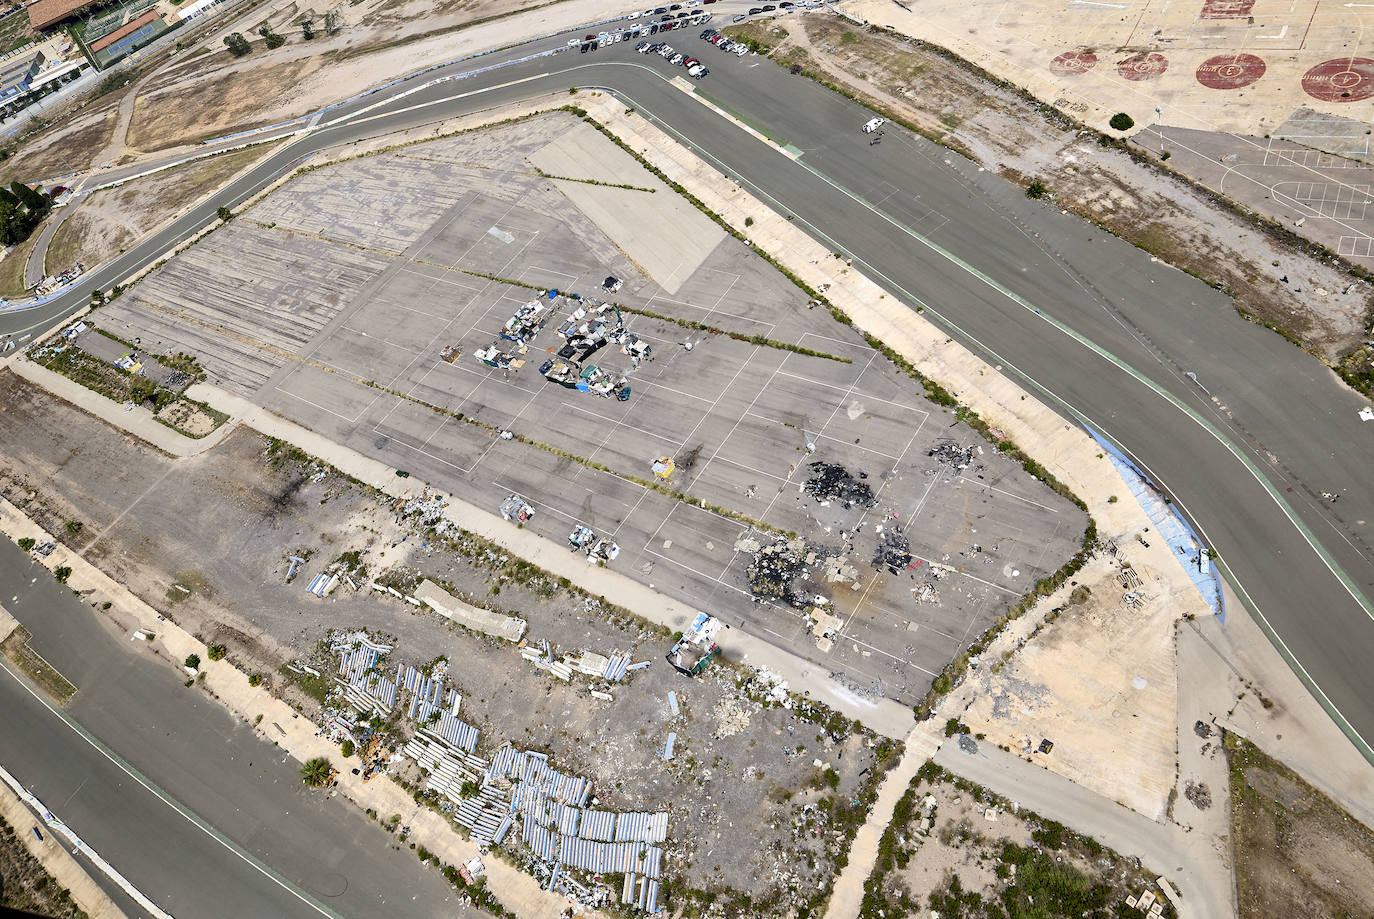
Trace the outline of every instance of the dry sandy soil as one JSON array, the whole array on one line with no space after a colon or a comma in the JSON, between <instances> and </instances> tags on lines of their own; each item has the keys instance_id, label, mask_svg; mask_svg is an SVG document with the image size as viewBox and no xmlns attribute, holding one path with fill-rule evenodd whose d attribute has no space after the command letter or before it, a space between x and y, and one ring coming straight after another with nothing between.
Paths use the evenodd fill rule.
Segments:
<instances>
[{"instance_id":1,"label":"dry sandy soil","mask_svg":"<svg viewBox=\"0 0 1374 919\"><path fill-rule=\"evenodd\" d=\"M451 662L449 681L464 694L461 716L482 730L478 751L488 755L507 741L548 752L557 768L589 777L606 807L671 811L666 856L670 898L681 904L714 892L718 916L744 917L764 903L777 913L808 905L828 889L839 856L866 813L870 792L893 747L821 708L787 709L765 702L745 671L720 664L693 681L672 670L663 660L671 635L576 591L472 537L436 538L394 504L288 448L274 447L254 431L240 430L203 455L175 462L8 374L0 376L0 491L51 531L61 533L101 569L206 642L225 643L235 664L261 674L310 714L318 701L277 674L283 664L299 658L329 666L320 644L333 629L369 629L396 647L387 661L422 666L442 656ZM321 601L304 588L328 564L353 551L368 575L408 589L423 576L437 580L471 603L526 618L531 641L548 640L558 653L621 651L652 665L610 688L614 701L594 700L591 679L578 675L565 684L532 668L511 645L474 634L373 590L343 587ZM290 554L309 559L292 582L285 580ZM678 733L672 762L660 755L669 730ZM66 530L68 519L84 523L78 536ZM668 692L676 692L680 715L671 713Z\"/></svg>"},{"instance_id":2,"label":"dry sandy soil","mask_svg":"<svg viewBox=\"0 0 1374 919\"><path fill-rule=\"evenodd\" d=\"M1225 740L1230 763L1232 815L1237 887L1240 919L1267 919L1279 916L1331 919L1374 916L1374 831L1363 826L1292 772L1237 735L1227 733Z\"/></svg>"},{"instance_id":3,"label":"dry sandy soil","mask_svg":"<svg viewBox=\"0 0 1374 919\"><path fill-rule=\"evenodd\" d=\"M789 17L782 26L759 22L739 29L772 47L772 58L785 65L799 64L916 126L923 133L964 153L983 166L1024 184L1037 179L1047 186L1053 206L1075 212L1182 269L1224 288L1251 315L1290 331L1321 357L1331 361L1360 345L1374 302L1374 288L1352 280L1340 266L1325 264L1271 238L1231 211L1162 169L1144 164L1114 146L1102 147L1093 134L1080 131L1047 108L992 80L937 48L896 35L865 30L828 16ZM1279 280L1286 275L1306 281L1301 294Z\"/></svg>"},{"instance_id":4,"label":"dry sandy soil","mask_svg":"<svg viewBox=\"0 0 1374 919\"><path fill-rule=\"evenodd\" d=\"M80 261L89 267L100 264L116 256L141 237L155 229L253 162L267 155L271 149L270 145L251 148L142 178L118 187L98 191L81 201L78 208L60 227L49 246L46 262L50 273L62 271Z\"/></svg>"}]
</instances>

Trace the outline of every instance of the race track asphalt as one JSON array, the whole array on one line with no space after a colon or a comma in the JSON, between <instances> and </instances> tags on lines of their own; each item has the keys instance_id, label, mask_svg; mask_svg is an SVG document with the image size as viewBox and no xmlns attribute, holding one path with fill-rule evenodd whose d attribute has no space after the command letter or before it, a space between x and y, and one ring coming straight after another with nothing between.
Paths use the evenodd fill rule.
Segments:
<instances>
[{"instance_id":1,"label":"race track asphalt","mask_svg":"<svg viewBox=\"0 0 1374 919\"><path fill-rule=\"evenodd\" d=\"M872 147L858 129L869 113L852 102L756 57L734 58L705 46L692 30L666 38L706 62L713 72L696 89L756 128L803 151L796 163L761 143L666 81L683 72L658 58L635 55L627 43L587 55L565 52L421 89L390 103L387 95L424 85L419 79L330 111L324 128L285 145L255 169L136 249L86 277L76 291L45 307L0 317L0 333L47 327L85 302L92 287L105 288L212 219L216 205L235 205L312 150L572 86L608 88L834 249L854 257L853 264L1062 411L1107 435L1154 475L1215 548L1248 605L1268 625L1368 757L1374 729L1374 622L1367 599L1374 577L1367 522L1374 519L1374 481L1363 472L1372 429L1361 426L1355 414L1366 403L1325 368L1275 334L1240 319L1226 296L1048 204L1027 199L1018 188L943 148L894 126ZM563 44L562 36L502 53L513 59ZM1336 505L1319 499L1321 491L1341 494Z\"/></svg>"},{"instance_id":2,"label":"race track asphalt","mask_svg":"<svg viewBox=\"0 0 1374 919\"><path fill-rule=\"evenodd\" d=\"M352 805L301 786L296 764L198 689L184 687L174 671L108 628L87 605L9 542L0 543L0 582L7 586L0 600L33 635L30 645L79 688L65 712L95 740L94 744L59 716L9 670L0 668L0 763L91 846L160 907L180 919L240 919L245 916L320 919L336 916L455 916L456 895L434 869L425 869L410 850L391 848L393 840ZM182 813L192 812L216 831L214 836ZM100 750L99 744L111 750L128 768Z\"/></svg>"}]
</instances>

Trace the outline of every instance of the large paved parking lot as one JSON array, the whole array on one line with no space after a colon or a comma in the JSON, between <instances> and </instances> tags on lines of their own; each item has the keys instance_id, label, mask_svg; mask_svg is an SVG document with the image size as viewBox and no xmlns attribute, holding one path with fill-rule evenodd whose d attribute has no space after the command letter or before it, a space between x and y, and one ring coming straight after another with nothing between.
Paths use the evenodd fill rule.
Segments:
<instances>
[{"instance_id":1,"label":"large paved parking lot","mask_svg":"<svg viewBox=\"0 0 1374 919\"><path fill-rule=\"evenodd\" d=\"M562 543L577 524L614 539L622 550L613 567L845 674L855 690L913 701L968 640L1075 550L1086 518L921 395L921 389L756 255L689 206L610 142L570 115L558 114L315 170L294 181L169 263L95 316L102 327L156 350L196 352L214 382L486 508L517 492L537 510L528 527ZM628 378L630 397L622 401L547 383L538 370L565 343L556 330L576 304L563 297L550 301L554 317L530 342L519 369L495 369L473 357L536 292L500 279L595 296L608 274L625 282L611 298L626 308L624 325L654 350L638 367L614 344L589 361ZM754 548L775 538L712 506L802 537L794 594L827 597L844 628L832 648L819 647L798 610L753 595L748 574ZM854 504L814 497L805 487L815 462L837 465L874 498ZM627 479L655 480L649 466L662 455L677 463L663 487L701 499L698 507ZM879 539L909 540L899 565L873 565ZM928 454L940 442L973 449L965 469ZM848 570L843 581L826 583L826 556ZM691 322L740 334L734 337L690 327ZM462 354L450 363L441 356L450 345Z\"/></svg>"}]
</instances>

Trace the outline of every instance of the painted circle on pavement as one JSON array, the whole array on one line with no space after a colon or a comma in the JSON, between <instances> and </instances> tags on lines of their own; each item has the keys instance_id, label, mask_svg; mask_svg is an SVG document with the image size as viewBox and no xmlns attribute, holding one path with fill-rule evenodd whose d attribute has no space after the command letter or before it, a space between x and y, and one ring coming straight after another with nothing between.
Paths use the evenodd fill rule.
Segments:
<instances>
[{"instance_id":1,"label":"painted circle on pavement","mask_svg":"<svg viewBox=\"0 0 1374 919\"><path fill-rule=\"evenodd\" d=\"M1092 69L1096 64L1098 59L1094 53L1087 51L1071 51L1059 54L1051 61L1050 68L1053 73L1063 76L1081 75Z\"/></svg>"},{"instance_id":2,"label":"painted circle on pavement","mask_svg":"<svg viewBox=\"0 0 1374 919\"><path fill-rule=\"evenodd\" d=\"M1117 71L1126 80L1135 82L1156 79L1166 71L1168 66L1167 58L1162 54L1151 52L1134 55L1117 63Z\"/></svg>"},{"instance_id":3,"label":"painted circle on pavement","mask_svg":"<svg viewBox=\"0 0 1374 919\"><path fill-rule=\"evenodd\" d=\"M1244 53L1214 56L1205 61L1196 71L1196 78L1200 84L1211 89L1224 90L1232 90L1251 85L1260 79L1266 71L1267 67L1264 61L1256 55Z\"/></svg>"},{"instance_id":4,"label":"painted circle on pavement","mask_svg":"<svg viewBox=\"0 0 1374 919\"><path fill-rule=\"evenodd\" d=\"M1302 79L1302 88L1310 97L1327 102L1355 102L1374 97L1374 59L1351 57L1326 61L1309 69Z\"/></svg>"}]
</instances>

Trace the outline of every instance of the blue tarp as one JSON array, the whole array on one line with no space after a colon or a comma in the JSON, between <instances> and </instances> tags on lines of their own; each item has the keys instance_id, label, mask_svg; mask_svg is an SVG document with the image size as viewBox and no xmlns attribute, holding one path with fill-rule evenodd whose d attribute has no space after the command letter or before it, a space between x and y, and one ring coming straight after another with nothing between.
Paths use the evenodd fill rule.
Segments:
<instances>
[{"instance_id":1,"label":"blue tarp","mask_svg":"<svg viewBox=\"0 0 1374 919\"><path fill-rule=\"evenodd\" d=\"M1166 541L1176 558L1214 612L1224 621L1224 604L1220 578L1215 566L1205 562L1206 547L1185 518L1175 510L1151 480L1128 458L1101 435L1085 424L1085 429L1104 450L1122 476L1136 501L1140 504L1154 525L1154 534Z\"/></svg>"}]
</instances>

